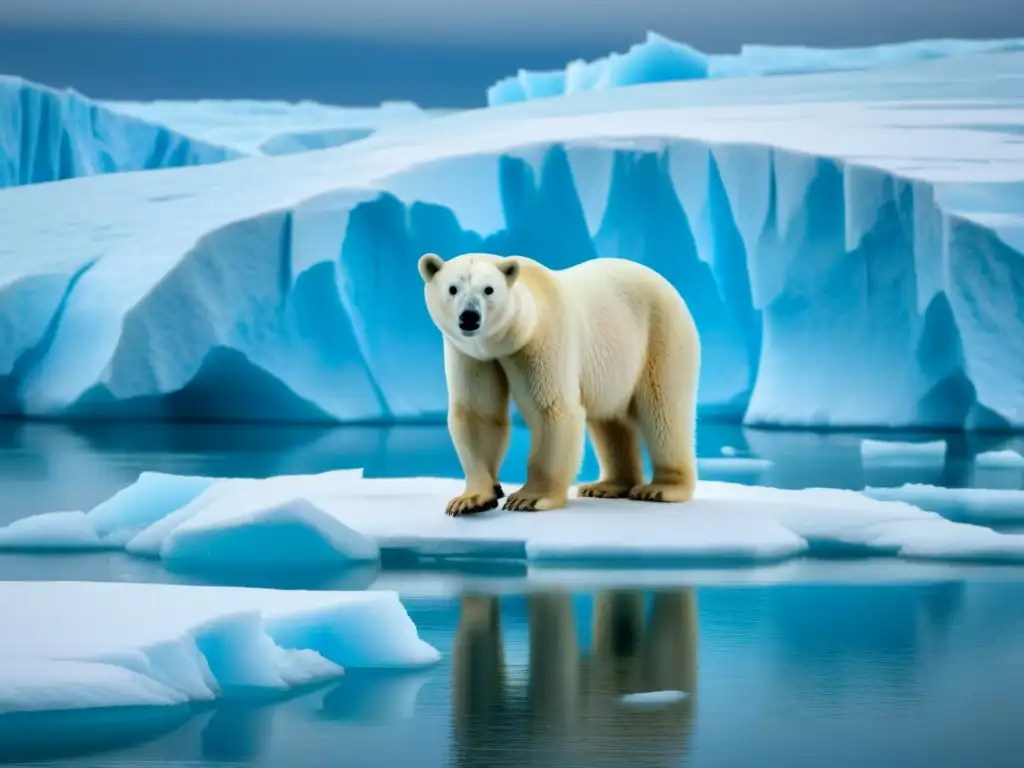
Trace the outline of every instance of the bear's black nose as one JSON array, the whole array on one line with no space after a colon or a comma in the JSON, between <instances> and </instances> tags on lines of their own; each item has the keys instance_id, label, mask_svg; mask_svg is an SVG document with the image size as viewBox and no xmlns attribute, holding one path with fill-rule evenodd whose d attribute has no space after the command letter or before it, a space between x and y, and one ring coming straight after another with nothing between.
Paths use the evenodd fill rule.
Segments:
<instances>
[{"instance_id":1,"label":"bear's black nose","mask_svg":"<svg viewBox=\"0 0 1024 768\"><path fill-rule=\"evenodd\" d=\"M466 310L460 314L458 322L459 322L459 328L464 331L474 331L480 328L480 315L477 311L471 310Z\"/></svg>"}]
</instances>

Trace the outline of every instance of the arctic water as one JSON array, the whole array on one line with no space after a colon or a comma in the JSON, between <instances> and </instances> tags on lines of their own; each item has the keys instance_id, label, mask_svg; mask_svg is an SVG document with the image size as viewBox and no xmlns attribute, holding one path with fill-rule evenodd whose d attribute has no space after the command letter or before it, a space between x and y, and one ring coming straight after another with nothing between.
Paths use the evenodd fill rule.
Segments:
<instances>
[{"instance_id":1,"label":"arctic water","mask_svg":"<svg viewBox=\"0 0 1024 768\"><path fill-rule=\"evenodd\" d=\"M1024 623L1024 569L930 565L927 574L880 582L881 560L822 562L821 578L808 583L767 584L735 569L696 573L649 590L608 578L595 590L593 579L524 587L520 565L486 569L411 570L396 563L379 573L354 570L314 583L295 584L281 574L262 574L256 586L355 589L398 588L422 638L442 652L442 662L423 671L391 673L352 670L337 682L275 698L234 697L201 706L0 716L0 762L58 766L222 766L226 764L396 766L918 766L1016 766L1024 744L1015 714L1024 711L1024 659L1019 650ZM443 426L333 428L163 424L75 428L39 423L0 425L0 525L37 512L89 508L150 470L182 474L259 477L362 466L367 477L458 476L461 472ZM950 487L1023 487L1021 467L976 467L975 454L1007 448L1007 438L889 434L904 441L948 440L945 458L868 467L861 459L861 435L753 430L711 423L697 436L700 456L736 459L704 464L703 477L792 488L890 486L911 482ZM190 581L154 563L113 551L72 555L0 554L0 580ZM502 480L520 482L528 436L517 429ZM595 475L597 465L588 449L582 476ZM629 693L683 692L632 701ZM207 573L202 583L226 583Z\"/></svg>"}]
</instances>

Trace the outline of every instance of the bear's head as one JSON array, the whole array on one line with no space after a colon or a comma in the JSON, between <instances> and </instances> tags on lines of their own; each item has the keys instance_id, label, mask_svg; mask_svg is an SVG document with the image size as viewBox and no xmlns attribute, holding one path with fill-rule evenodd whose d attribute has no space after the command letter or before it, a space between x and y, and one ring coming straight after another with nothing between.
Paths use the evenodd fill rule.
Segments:
<instances>
[{"instance_id":1,"label":"bear's head","mask_svg":"<svg viewBox=\"0 0 1024 768\"><path fill-rule=\"evenodd\" d=\"M474 253L463 254L446 261L435 253L426 253L419 260L418 267L425 284L425 297L428 310L434 323L444 335L457 342L477 338L481 340L505 333L514 321L516 313L513 288L520 273L520 264L515 257L503 258L492 254Z\"/></svg>"}]
</instances>

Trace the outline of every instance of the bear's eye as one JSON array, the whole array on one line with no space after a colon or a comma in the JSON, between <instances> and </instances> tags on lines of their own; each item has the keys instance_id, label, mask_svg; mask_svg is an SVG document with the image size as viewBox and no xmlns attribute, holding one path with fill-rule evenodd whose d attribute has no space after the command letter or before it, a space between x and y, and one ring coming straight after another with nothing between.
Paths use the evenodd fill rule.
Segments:
<instances>
[{"instance_id":1,"label":"bear's eye","mask_svg":"<svg viewBox=\"0 0 1024 768\"><path fill-rule=\"evenodd\" d=\"M484 288L483 293L488 296L493 294L494 290L492 286L488 286Z\"/></svg>"},{"instance_id":2,"label":"bear's eye","mask_svg":"<svg viewBox=\"0 0 1024 768\"><path fill-rule=\"evenodd\" d=\"M451 285L449 288L449 294L453 296L457 294L458 290L458 289L455 285Z\"/></svg>"}]
</instances>

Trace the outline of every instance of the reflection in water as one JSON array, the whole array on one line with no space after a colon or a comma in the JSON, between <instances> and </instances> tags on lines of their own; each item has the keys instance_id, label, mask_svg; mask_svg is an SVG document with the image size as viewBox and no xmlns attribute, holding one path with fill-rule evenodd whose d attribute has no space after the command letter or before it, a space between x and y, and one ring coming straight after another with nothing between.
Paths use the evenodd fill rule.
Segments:
<instances>
[{"instance_id":1,"label":"reflection in water","mask_svg":"<svg viewBox=\"0 0 1024 768\"><path fill-rule=\"evenodd\" d=\"M287 692L245 692L210 703L167 707L120 707L51 712L0 713L0 765L59 758L81 760L75 765L132 766L155 764L192 766L253 763L289 766L320 766L324 758L308 737L318 737L327 754L337 752L335 741L373 743L373 734L368 731L360 741L357 735L370 726L398 728L415 716L417 697L431 673L427 671L352 670L338 682ZM104 762L92 763L92 754Z\"/></svg>"},{"instance_id":2,"label":"reflection in water","mask_svg":"<svg viewBox=\"0 0 1024 768\"><path fill-rule=\"evenodd\" d=\"M189 706L168 707L116 707L56 712L13 712L0 715L0 763L11 763L74 756L145 743L180 727L188 721L193 712Z\"/></svg>"},{"instance_id":3,"label":"reflection in water","mask_svg":"<svg viewBox=\"0 0 1024 768\"><path fill-rule=\"evenodd\" d=\"M408 611L425 639L442 651L440 664L417 672L350 670L337 682L279 696L248 696L192 707L0 715L0 763L49 758L63 768L216 767L315 768L338 765L365 768L539 768L662 767L839 768L1020 768L1024 746L1019 714L1024 710L1024 582L1017 580L906 584L713 586L658 592L617 591L523 596L512 589L499 598L407 598ZM622 694L675 688L691 696L660 708L634 708L620 703ZM701 681L697 684L697 627Z\"/></svg>"},{"instance_id":4,"label":"reflection in water","mask_svg":"<svg viewBox=\"0 0 1024 768\"><path fill-rule=\"evenodd\" d=\"M393 671L348 669L342 680L327 692L317 713L318 719L325 721L370 724L388 724L406 721L414 717L418 697L422 688L431 675L430 671L419 672L406 670Z\"/></svg>"},{"instance_id":5,"label":"reflection in water","mask_svg":"<svg viewBox=\"0 0 1024 768\"><path fill-rule=\"evenodd\" d=\"M200 751L205 759L220 762L245 762L254 760L266 751L272 737L276 707L271 704L262 706L243 701L226 700L217 707L201 734Z\"/></svg>"},{"instance_id":6,"label":"reflection in water","mask_svg":"<svg viewBox=\"0 0 1024 768\"><path fill-rule=\"evenodd\" d=\"M643 592L632 590L609 590L595 595L590 656L580 651L571 596L555 593L528 595L529 665L525 691L507 678L497 597L464 596L452 654L454 761L459 768L482 768L504 764L512 766L679 766L685 756L695 710L698 627L695 590L687 588L655 591L649 605ZM690 696L656 709L633 709L620 703L625 694L680 689Z\"/></svg>"}]
</instances>

